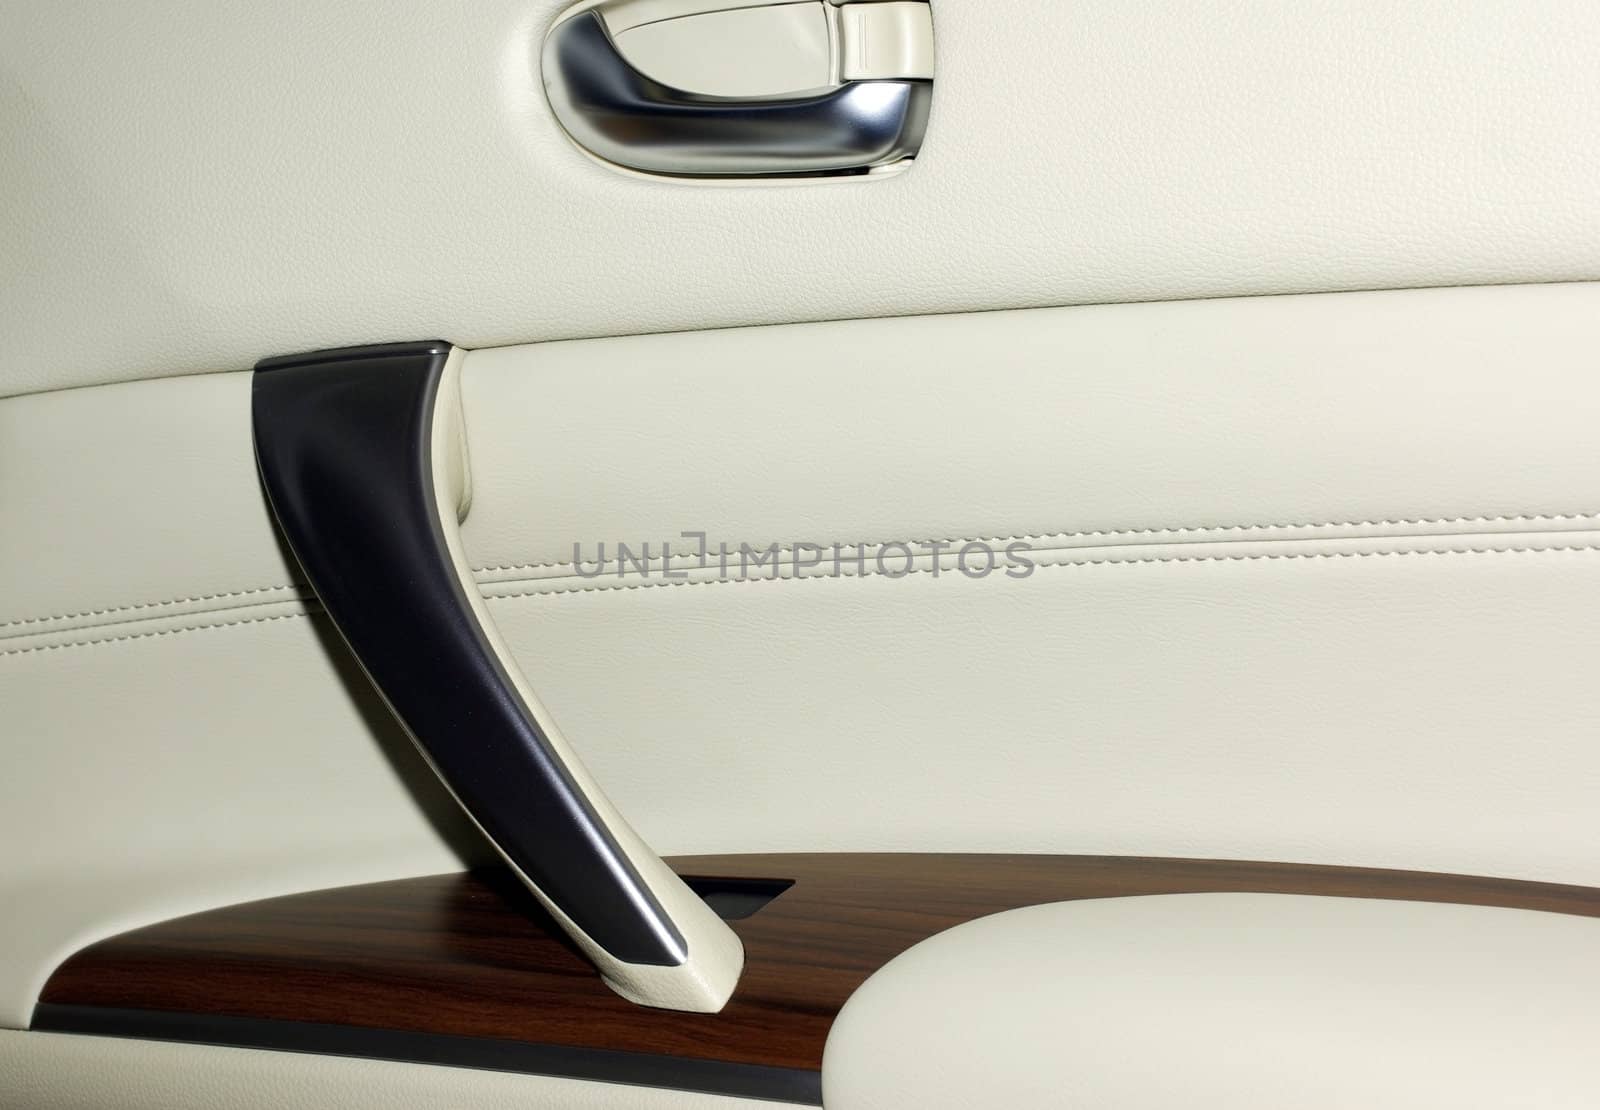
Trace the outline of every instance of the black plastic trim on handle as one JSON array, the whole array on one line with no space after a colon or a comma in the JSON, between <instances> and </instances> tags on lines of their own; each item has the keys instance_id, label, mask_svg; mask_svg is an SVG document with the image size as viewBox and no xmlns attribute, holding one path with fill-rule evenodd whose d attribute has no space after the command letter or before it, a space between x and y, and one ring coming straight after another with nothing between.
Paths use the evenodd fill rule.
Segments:
<instances>
[{"instance_id":1,"label":"black plastic trim on handle","mask_svg":"<svg viewBox=\"0 0 1600 1110\"><path fill-rule=\"evenodd\" d=\"M253 427L258 466L273 510L322 605L376 686L455 796L508 860L598 946L626 964L681 966L688 958L684 939L575 782L526 706L476 621L447 547L434 488L431 444L436 397L451 347L442 341L329 350L263 360L253 376Z\"/></svg>"}]
</instances>

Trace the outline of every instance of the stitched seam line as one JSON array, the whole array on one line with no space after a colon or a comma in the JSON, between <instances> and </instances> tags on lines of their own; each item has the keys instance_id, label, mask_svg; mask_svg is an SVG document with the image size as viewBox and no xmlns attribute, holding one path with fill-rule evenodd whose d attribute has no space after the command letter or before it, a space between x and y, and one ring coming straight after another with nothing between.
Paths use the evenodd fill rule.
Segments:
<instances>
[{"instance_id":1,"label":"stitched seam line","mask_svg":"<svg viewBox=\"0 0 1600 1110\"><path fill-rule=\"evenodd\" d=\"M299 590L294 585L279 585L185 597L161 601L125 605L31 618L17 619L0 622L1 629L77 619L103 616L184 605Z\"/></svg>"},{"instance_id":2,"label":"stitched seam line","mask_svg":"<svg viewBox=\"0 0 1600 1110\"><path fill-rule=\"evenodd\" d=\"M1429 518L1406 518L1348 521L1232 524L1079 531L948 538L928 541L942 544L981 543L1160 535L1189 535L1203 533L1234 533L1280 529L1309 530L1362 527L1388 527L1469 524L1500 524L1600 521L1600 512L1574 513L1487 515ZM246 589L3 621L0 630L66 621L285 592L300 593L301 587L291 584ZM487 565L473 568L474 574L605 565L599 559ZM856 549L880 548L889 540L844 544L840 546ZM779 545L779 553L793 553L795 545ZM682 553L672 559L698 558L698 554Z\"/></svg>"},{"instance_id":3,"label":"stitched seam line","mask_svg":"<svg viewBox=\"0 0 1600 1110\"><path fill-rule=\"evenodd\" d=\"M1383 551L1319 552L1105 558L1036 563L1037 569L1069 569L1089 566L1176 563L1230 562L1387 557L1531 554L1571 552L1600 552L1600 545L1558 545L1533 547L1430 549L1407 549ZM704 586L836 580L831 576L813 576L741 579L710 579L526 591L489 596L488 601L677 586ZM130 641L196 631L303 618L309 614L301 612L223 622L185 626L150 632L0 651L0 657ZM863 575L844 575L845 579L888 577L874 572ZM932 568L911 568L907 574L929 574ZM943 570L955 576L959 571Z\"/></svg>"},{"instance_id":4,"label":"stitched seam line","mask_svg":"<svg viewBox=\"0 0 1600 1110\"><path fill-rule=\"evenodd\" d=\"M244 625L264 623L304 617L306 613L290 613L271 616L239 619L225 622L185 626L162 630L129 634L84 641L72 641L63 643L0 651L0 657L122 642L173 635L181 633L203 630L228 628Z\"/></svg>"},{"instance_id":5,"label":"stitched seam line","mask_svg":"<svg viewBox=\"0 0 1600 1110\"><path fill-rule=\"evenodd\" d=\"M1407 518L1349 521L1261 523L1161 527L1017 534L997 536L975 536L913 541L946 544L1085 539L1131 536L1211 534L1274 530L1321 530L1341 528L1479 524L1534 524L1600 520L1600 513L1574 513L1507 515L1488 515L1430 518ZM473 568L475 573L489 573L609 565L616 560L569 560L487 565ZM839 542L843 548L881 548L890 541ZM673 560L698 558L698 552L686 552L671 556ZM796 545L778 545L779 553L793 553Z\"/></svg>"},{"instance_id":6,"label":"stitched seam line","mask_svg":"<svg viewBox=\"0 0 1600 1110\"><path fill-rule=\"evenodd\" d=\"M1562 545L1535 547L1429 549L1411 549L1371 551L1235 554L1231 555L1158 556L1119 558L1096 558L1034 563L1038 570L1093 566L1174 563L1241 562L1271 560L1301 560L1413 556L1532 554L1559 552L1600 552L1600 545ZM863 574L783 576L775 578L721 578L523 591L489 595L486 600L494 600L681 586L733 585L773 582L821 581L883 577L897 579L914 574L931 574L933 569L912 567L905 574L889 575L874 571ZM941 568L940 574L958 575L959 571L953 568Z\"/></svg>"}]
</instances>

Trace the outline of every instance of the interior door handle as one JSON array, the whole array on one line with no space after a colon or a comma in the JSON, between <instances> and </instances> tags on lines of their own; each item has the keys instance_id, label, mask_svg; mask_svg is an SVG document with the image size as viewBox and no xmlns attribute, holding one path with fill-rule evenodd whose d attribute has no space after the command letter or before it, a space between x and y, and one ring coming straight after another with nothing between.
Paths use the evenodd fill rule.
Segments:
<instances>
[{"instance_id":1,"label":"interior door handle","mask_svg":"<svg viewBox=\"0 0 1600 1110\"><path fill-rule=\"evenodd\" d=\"M835 173L887 165L915 155L923 140L931 98L930 80L852 80L826 92L787 99L745 99L704 95L670 87L639 72L619 52L598 13L589 8L557 24L544 42L543 71L547 94L558 121L578 145L610 163L647 173L695 176L756 176Z\"/></svg>"},{"instance_id":2,"label":"interior door handle","mask_svg":"<svg viewBox=\"0 0 1600 1110\"><path fill-rule=\"evenodd\" d=\"M261 362L253 377L252 414L256 459L270 503L319 600L375 684L458 802L619 994L643 1005L702 1012L719 1011L734 989L743 964L743 946L727 925L642 842L595 785L525 680L493 623L463 553L459 531L471 490L457 383L461 353L438 342L315 352Z\"/></svg>"}]
</instances>

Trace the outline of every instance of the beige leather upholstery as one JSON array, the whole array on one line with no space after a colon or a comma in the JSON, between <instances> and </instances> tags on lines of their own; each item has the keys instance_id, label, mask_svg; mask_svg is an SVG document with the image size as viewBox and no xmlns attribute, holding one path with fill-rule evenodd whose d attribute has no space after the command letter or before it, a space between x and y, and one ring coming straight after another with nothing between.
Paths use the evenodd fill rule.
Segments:
<instances>
[{"instance_id":1,"label":"beige leather upholstery","mask_svg":"<svg viewBox=\"0 0 1600 1110\"><path fill-rule=\"evenodd\" d=\"M0 1106L46 1110L272 1110L763 1110L770 1102L553 1078L292 1053L0 1030Z\"/></svg>"},{"instance_id":2,"label":"beige leather upholstery","mask_svg":"<svg viewBox=\"0 0 1600 1110\"><path fill-rule=\"evenodd\" d=\"M1594 1046L1600 1039L1600 920L1519 910L1277 895L1185 894L1043 905L999 914L936 935L885 966L851 997L831 1031L824 1060L824 1101L829 1110L1114 1108L1118 1110L1417 1110L1420 1106L1475 1110L1588 1108L1594 1106Z\"/></svg>"},{"instance_id":3,"label":"beige leather upholstery","mask_svg":"<svg viewBox=\"0 0 1600 1110\"><path fill-rule=\"evenodd\" d=\"M645 181L611 172L573 149L551 117L534 64L544 32L568 0L5 1L0 14L0 844L0 1026L22 1026L50 968L86 941L180 912L311 887L454 869L484 852L339 645L275 538L250 461L246 368L263 355L437 335L469 348L466 405L479 488L465 544L507 639L597 777L651 845L663 851L881 848L1172 853L1399 865L1600 883L1600 694L1600 507L1592 285L1049 310L683 335L645 334L828 319L1336 290L1600 279L1600 7L1588 0L1240 5L1232 0L934 0L938 88L921 159L893 178L744 188ZM466 1073L0 1034L0 1063L31 1105L339 1105L638 1104L651 1095ZM865 545L980 537L1034 545L1036 573L975 581L925 557L907 575L741 582L579 574L571 545L673 540L686 528L738 543Z\"/></svg>"},{"instance_id":4,"label":"beige leather upholstery","mask_svg":"<svg viewBox=\"0 0 1600 1110\"><path fill-rule=\"evenodd\" d=\"M1574 285L1272 298L844 323L557 344L469 354L462 384L476 495L463 540L507 640L591 770L648 843L661 851L940 849L1176 854L1412 867L1600 883L1596 684L1600 653L1600 479L1592 334L1600 286ZM311 887L451 869L480 849L306 600L274 539L250 459L247 375L217 374L0 401L0 684L10 765L0 780L0 838L17 845L0 872L0 1024L24 1025L40 983L59 959L95 937L195 908ZM574 573L571 544L672 539L684 528L739 544L1030 536L1038 569L1026 579L930 573L722 582Z\"/></svg>"},{"instance_id":5,"label":"beige leather upholstery","mask_svg":"<svg viewBox=\"0 0 1600 1110\"><path fill-rule=\"evenodd\" d=\"M10 0L0 8L0 338L0 395L128 378L245 368L263 356L315 347L436 336L467 346L787 321L1063 304L1382 287L1600 278L1600 150L1593 140L1600 98L1600 8L1591 1L1239 4L1230 0L936 0L937 90L919 164L891 180L759 188L695 187L621 177L574 151L552 119L534 66L539 40L567 0L403 0L331 4L323 0L121 0L113 5Z\"/></svg>"}]
</instances>

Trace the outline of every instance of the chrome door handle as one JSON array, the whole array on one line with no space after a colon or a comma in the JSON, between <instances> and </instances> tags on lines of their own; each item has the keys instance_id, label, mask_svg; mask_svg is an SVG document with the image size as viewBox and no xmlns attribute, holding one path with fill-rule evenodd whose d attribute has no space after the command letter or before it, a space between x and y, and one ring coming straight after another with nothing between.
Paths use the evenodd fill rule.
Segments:
<instances>
[{"instance_id":1,"label":"chrome door handle","mask_svg":"<svg viewBox=\"0 0 1600 1110\"><path fill-rule=\"evenodd\" d=\"M790 99L741 99L698 94L669 87L636 70L619 52L599 15L590 8L559 23L546 39L543 54L544 79L550 103L560 124L582 148L618 166L655 174L726 177L837 173L883 166L913 156L921 146L931 99L930 80L854 80L822 93Z\"/></svg>"},{"instance_id":2,"label":"chrome door handle","mask_svg":"<svg viewBox=\"0 0 1600 1110\"><path fill-rule=\"evenodd\" d=\"M373 682L456 799L617 993L643 1005L715 1013L726 1003L743 967L739 937L642 842L595 785L525 681L494 625L462 552L458 526L471 492L457 381L461 353L436 342L315 352L260 362L253 377L252 420L257 461L271 506L321 603Z\"/></svg>"}]
</instances>

